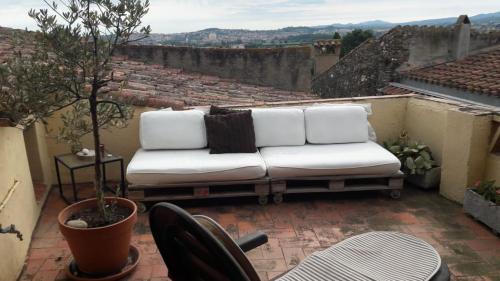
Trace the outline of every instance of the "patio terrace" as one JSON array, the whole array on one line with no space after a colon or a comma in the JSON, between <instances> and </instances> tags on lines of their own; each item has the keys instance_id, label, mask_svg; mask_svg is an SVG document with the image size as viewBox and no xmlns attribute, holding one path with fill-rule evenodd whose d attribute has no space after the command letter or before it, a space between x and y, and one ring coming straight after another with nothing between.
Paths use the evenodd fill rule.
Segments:
<instances>
[{"instance_id":1,"label":"patio terrace","mask_svg":"<svg viewBox=\"0 0 500 281\"><path fill-rule=\"evenodd\" d=\"M286 196L284 204L276 205L258 206L254 198L216 201L202 201L184 204L189 211L209 215L220 223L235 237L257 230L264 230L270 237L270 242L248 254L265 281L293 266L310 253L356 234L372 230L395 230L415 235L432 244L449 264L455 280L500 280L500 240L485 227L464 214L461 205L465 190L479 179L491 179L500 182L500 119L497 111L414 94L408 95L263 103L257 106L302 106L317 103L351 103L370 104L373 112L369 119L377 134L379 143L397 138L404 129L412 139L428 144L438 164L442 167L440 190L426 192L410 187L405 189L401 200L395 200L376 192L367 192L321 196ZM56 142L51 135L62 123L58 114L48 120L46 127L39 123L25 131L9 127L0 127L0 199L11 193L0 215L0 221L5 224L13 223L25 235L22 243L13 235L0 235L0 253L11 253L8 259L0 259L1 281L24 280L64 280L63 268L70 259L70 253L58 229L56 216L65 205L55 189L51 189L56 183L53 156L69 152L68 145ZM141 249L143 256L140 267L128 280L166 280L166 270L149 233L146 214L142 214L135 229L133 243ZM128 127L102 132L101 140L111 152L123 156L126 166L139 146L138 134L140 113L158 108L135 106L135 114ZM92 169L76 173L82 194L91 192ZM118 169L109 169L108 180L119 181ZM82 142L89 148L93 140L86 136ZM69 184L69 176L63 172L62 183ZM231 107L252 107L256 104L242 104Z\"/></svg>"},{"instance_id":2,"label":"patio terrace","mask_svg":"<svg viewBox=\"0 0 500 281\"><path fill-rule=\"evenodd\" d=\"M434 191L423 191L411 186L406 186L402 198L398 200L392 200L388 196L378 192L367 192L347 194L335 194L318 196L304 195L287 197L287 201L279 205L270 204L265 206L258 206L253 199L228 199L216 201L201 201L179 204L192 213L208 215L220 223L234 239L258 230L266 232L269 237L269 243L252 250L248 255L263 281L271 279L296 265L312 252L323 249L351 236L369 231L384 230L397 231L414 235L432 244L448 264L453 275L452 280L500 280L500 239L491 233L491 231L464 214L460 205L443 198ZM66 205L60 198L57 190L53 189L42 212L38 225L34 233L26 262L20 281L34 280L39 281L66 280L64 269L71 257L68 247L58 229L57 215ZM147 213L139 214L139 220L135 227L132 243L140 248L143 256L137 269L127 280L158 281L167 279L167 270L158 252L150 232ZM80 185L80 191L85 196L91 196L93 191L91 185Z\"/></svg>"}]
</instances>

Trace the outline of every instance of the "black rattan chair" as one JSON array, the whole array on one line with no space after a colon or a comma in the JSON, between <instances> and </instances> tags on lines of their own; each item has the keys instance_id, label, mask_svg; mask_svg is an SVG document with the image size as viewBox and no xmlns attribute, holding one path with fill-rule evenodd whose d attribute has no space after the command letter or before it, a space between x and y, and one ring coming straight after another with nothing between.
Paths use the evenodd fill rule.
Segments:
<instances>
[{"instance_id":1,"label":"black rattan chair","mask_svg":"<svg viewBox=\"0 0 500 281\"><path fill-rule=\"evenodd\" d=\"M150 224L153 236L159 250L168 268L169 277L174 281L261 281L256 271L244 253L267 242L267 236L261 232L256 233L235 241L228 235L226 231L213 220L205 216L193 216L177 206L167 203L158 203L150 210ZM448 281L450 277L447 265L443 262L438 272L432 277L431 281ZM331 280L338 280L334 276L323 279L311 276L311 278L299 279L312 281ZM283 275L275 278L274 280L282 277ZM356 277L350 280L357 280Z\"/></svg>"}]
</instances>

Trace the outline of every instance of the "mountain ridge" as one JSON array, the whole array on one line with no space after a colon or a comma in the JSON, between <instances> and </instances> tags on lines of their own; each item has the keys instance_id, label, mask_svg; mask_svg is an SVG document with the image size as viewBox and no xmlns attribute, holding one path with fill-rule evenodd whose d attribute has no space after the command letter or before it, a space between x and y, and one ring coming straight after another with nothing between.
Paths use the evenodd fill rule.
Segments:
<instances>
[{"instance_id":1,"label":"mountain ridge","mask_svg":"<svg viewBox=\"0 0 500 281\"><path fill-rule=\"evenodd\" d=\"M288 38L292 39L294 43L304 43L319 39L325 39L330 38L336 32L344 34L355 29L366 29L373 30L375 35L379 35L394 27L399 25L438 26L444 26L454 24L458 17L446 17L444 18L430 19L406 22L394 23L378 19L356 23L335 23L327 25L307 26L290 26L277 29L261 30L239 29L226 29L213 27L191 32L175 33L168 34L154 33L147 39L140 42L139 44L189 45L202 46L234 46L243 44L246 45L289 44ZM487 30L496 29L500 29L500 11L497 12L480 14L469 17L474 28Z\"/></svg>"}]
</instances>

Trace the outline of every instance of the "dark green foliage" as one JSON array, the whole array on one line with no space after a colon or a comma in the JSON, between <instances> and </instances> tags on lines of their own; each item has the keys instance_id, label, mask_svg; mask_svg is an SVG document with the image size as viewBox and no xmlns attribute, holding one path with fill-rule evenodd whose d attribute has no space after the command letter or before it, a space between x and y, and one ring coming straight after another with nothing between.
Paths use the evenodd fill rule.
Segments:
<instances>
[{"instance_id":1,"label":"dark green foliage","mask_svg":"<svg viewBox=\"0 0 500 281\"><path fill-rule=\"evenodd\" d=\"M477 181L474 186L475 191L479 194L481 195L487 200L497 204L498 205L500 205L500 186L496 186L495 184L495 180L492 180L488 181Z\"/></svg>"},{"instance_id":2,"label":"dark green foliage","mask_svg":"<svg viewBox=\"0 0 500 281\"><path fill-rule=\"evenodd\" d=\"M74 97L66 93L66 88L71 88L75 91L81 90L75 86L68 80L63 78L68 73L67 69L59 68L52 57L39 46L34 46L27 52L26 46L32 45L33 37L37 38L38 34L23 32L16 32L13 36L16 47L13 56L7 60L5 64L0 64L0 117L9 119L14 125L19 125L22 127L27 127L38 120L42 120L55 111L60 109L70 104L75 101Z\"/></svg>"},{"instance_id":3,"label":"dark green foliage","mask_svg":"<svg viewBox=\"0 0 500 281\"><path fill-rule=\"evenodd\" d=\"M374 36L372 31L370 30L355 29L351 32L348 33L343 36L342 41L341 56L343 56L347 54L352 50L368 39L373 38Z\"/></svg>"},{"instance_id":4,"label":"dark green foliage","mask_svg":"<svg viewBox=\"0 0 500 281\"><path fill-rule=\"evenodd\" d=\"M421 175L425 173L425 171L429 170L436 166L435 161L433 160L431 152L428 146L414 141L409 141L406 133L403 133L398 140L394 141L385 142L383 143L384 147L396 156L400 161L402 165L402 170L404 173L413 175L416 174Z\"/></svg>"},{"instance_id":5,"label":"dark green foliage","mask_svg":"<svg viewBox=\"0 0 500 281\"><path fill-rule=\"evenodd\" d=\"M333 39L341 39L341 35L337 32L335 32L333 36Z\"/></svg>"}]
</instances>

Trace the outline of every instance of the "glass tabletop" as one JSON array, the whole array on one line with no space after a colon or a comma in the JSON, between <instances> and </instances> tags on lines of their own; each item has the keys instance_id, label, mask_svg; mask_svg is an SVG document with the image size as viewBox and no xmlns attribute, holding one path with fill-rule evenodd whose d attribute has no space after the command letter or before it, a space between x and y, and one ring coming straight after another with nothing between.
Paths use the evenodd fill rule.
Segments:
<instances>
[{"instance_id":1,"label":"glass tabletop","mask_svg":"<svg viewBox=\"0 0 500 281\"><path fill-rule=\"evenodd\" d=\"M95 161L94 157L87 157L89 158L80 157L74 154L70 153L66 154L56 156L56 158L66 166L71 169L90 166L94 165L94 161ZM108 152L106 152L104 157L101 159L102 163L107 163L115 161L118 161L122 159L122 157L117 155L114 155Z\"/></svg>"}]
</instances>

